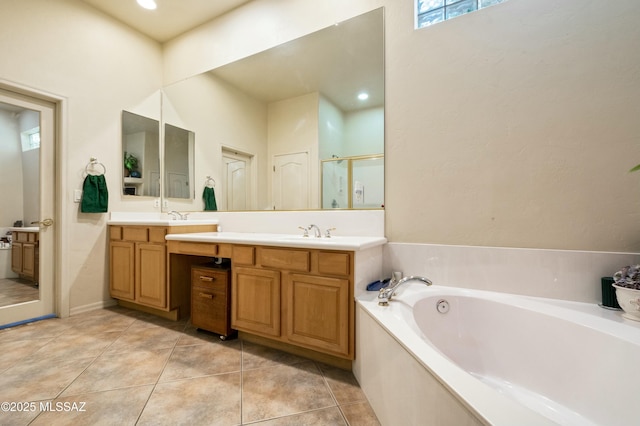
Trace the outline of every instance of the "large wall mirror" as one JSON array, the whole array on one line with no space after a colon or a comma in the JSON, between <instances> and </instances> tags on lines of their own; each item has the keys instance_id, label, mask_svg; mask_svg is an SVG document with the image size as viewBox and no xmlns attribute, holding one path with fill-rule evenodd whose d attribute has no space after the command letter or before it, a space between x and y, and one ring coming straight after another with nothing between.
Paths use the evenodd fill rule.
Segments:
<instances>
[{"instance_id":1,"label":"large wall mirror","mask_svg":"<svg viewBox=\"0 0 640 426\"><path fill-rule=\"evenodd\" d=\"M163 210L203 211L202 195L205 187L214 187L218 210L284 210L362 208L382 208L384 201L384 51L383 12L381 8L276 47L163 88L162 115L164 122L197 135L198 143L191 146L194 163L192 180L183 185L175 183L164 189ZM167 197L171 186L187 187L189 198ZM165 152L165 170L169 158Z\"/></svg>"},{"instance_id":2,"label":"large wall mirror","mask_svg":"<svg viewBox=\"0 0 640 426\"><path fill-rule=\"evenodd\" d=\"M123 196L139 196L160 197L160 133L159 121L123 110L122 117L123 180Z\"/></svg>"}]
</instances>

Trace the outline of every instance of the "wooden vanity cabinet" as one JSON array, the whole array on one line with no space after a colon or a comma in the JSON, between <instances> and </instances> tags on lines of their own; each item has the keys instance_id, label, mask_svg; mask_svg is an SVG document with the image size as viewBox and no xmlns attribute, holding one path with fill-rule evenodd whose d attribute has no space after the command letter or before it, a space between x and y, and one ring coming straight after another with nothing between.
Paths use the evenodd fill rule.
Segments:
<instances>
[{"instance_id":1,"label":"wooden vanity cabinet","mask_svg":"<svg viewBox=\"0 0 640 426\"><path fill-rule=\"evenodd\" d=\"M254 246L234 246L232 261L232 327L242 331L346 359L354 359L353 252Z\"/></svg>"},{"instance_id":2,"label":"wooden vanity cabinet","mask_svg":"<svg viewBox=\"0 0 640 426\"><path fill-rule=\"evenodd\" d=\"M168 265L167 244L164 237L170 233L206 232L215 231L217 225L179 226L109 225L109 249L110 295L126 306L134 308L144 307L154 309L153 313L161 313L168 318L175 319L189 314L189 286L186 286L186 297L184 286L177 282L172 286L167 277L169 269Z\"/></svg>"},{"instance_id":3,"label":"wooden vanity cabinet","mask_svg":"<svg viewBox=\"0 0 640 426\"><path fill-rule=\"evenodd\" d=\"M12 271L18 274L22 278L37 283L39 280L39 232L14 231L13 233L11 265Z\"/></svg>"},{"instance_id":4,"label":"wooden vanity cabinet","mask_svg":"<svg viewBox=\"0 0 640 426\"><path fill-rule=\"evenodd\" d=\"M113 298L137 303L155 308L163 309L167 308L166 263L166 250L164 238L167 232L166 227L126 226L110 226L110 293Z\"/></svg>"}]
</instances>

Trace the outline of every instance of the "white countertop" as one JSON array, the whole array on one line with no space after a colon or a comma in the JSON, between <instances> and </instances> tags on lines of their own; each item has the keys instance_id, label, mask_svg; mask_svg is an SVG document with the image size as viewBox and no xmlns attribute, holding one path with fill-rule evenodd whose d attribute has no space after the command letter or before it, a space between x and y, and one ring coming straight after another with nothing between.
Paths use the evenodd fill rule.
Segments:
<instances>
[{"instance_id":1,"label":"white countertop","mask_svg":"<svg viewBox=\"0 0 640 426\"><path fill-rule=\"evenodd\" d=\"M37 227L10 227L9 230L13 232L19 231L22 232L39 232L41 228Z\"/></svg>"},{"instance_id":2,"label":"white countertop","mask_svg":"<svg viewBox=\"0 0 640 426\"><path fill-rule=\"evenodd\" d=\"M166 236L166 240L194 242L217 243L251 244L272 246L304 248L329 249L357 251L385 244L388 240L383 237L339 236L317 238L291 234L250 233L236 232L204 232L204 233L170 234Z\"/></svg>"},{"instance_id":3,"label":"white countertop","mask_svg":"<svg viewBox=\"0 0 640 426\"><path fill-rule=\"evenodd\" d=\"M177 220L168 218L164 219L131 218L121 218L123 219L110 220L106 223L110 225L136 225L145 226L143 225L152 226L184 226L207 225L216 225L220 222L216 219L204 219L194 220L190 219L186 220Z\"/></svg>"}]
</instances>

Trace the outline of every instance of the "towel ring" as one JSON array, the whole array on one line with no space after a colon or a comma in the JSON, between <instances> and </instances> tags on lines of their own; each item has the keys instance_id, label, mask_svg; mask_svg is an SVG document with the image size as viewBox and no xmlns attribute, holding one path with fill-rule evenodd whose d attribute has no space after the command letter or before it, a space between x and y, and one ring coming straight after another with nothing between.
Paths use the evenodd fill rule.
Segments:
<instances>
[{"instance_id":1,"label":"towel ring","mask_svg":"<svg viewBox=\"0 0 640 426\"><path fill-rule=\"evenodd\" d=\"M86 165L85 170L86 175L87 174L91 174L89 172L90 169L96 171L96 166L98 166L102 168L102 172L98 171L97 169L98 174L96 175L102 175L106 174L106 168L102 163L98 162L97 158L91 157L90 162Z\"/></svg>"},{"instance_id":2,"label":"towel ring","mask_svg":"<svg viewBox=\"0 0 640 426\"><path fill-rule=\"evenodd\" d=\"M205 185L206 186L211 188L215 188L215 181L211 176L207 176L206 178Z\"/></svg>"}]
</instances>

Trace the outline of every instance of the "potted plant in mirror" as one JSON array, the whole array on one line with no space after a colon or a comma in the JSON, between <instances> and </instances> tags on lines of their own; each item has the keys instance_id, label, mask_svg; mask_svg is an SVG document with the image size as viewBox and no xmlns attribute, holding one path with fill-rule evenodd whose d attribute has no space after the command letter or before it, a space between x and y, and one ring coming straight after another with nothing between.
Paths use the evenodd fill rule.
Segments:
<instances>
[{"instance_id":1,"label":"potted plant in mirror","mask_svg":"<svg viewBox=\"0 0 640 426\"><path fill-rule=\"evenodd\" d=\"M613 275L614 282L613 286L616 290L616 298L620 307L624 310L623 317L640 322L640 265L633 265L624 267Z\"/></svg>"},{"instance_id":2,"label":"potted plant in mirror","mask_svg":"<svg viewBox=\"0 0 640 426\"><path fill-rule=\"evenodd\" d=\"M124 169L125 177L130 176L132 176L132 172L135 172L138 166L138 158L133 155L129 153L125 152L124 157Z\"/></svg>"}]
</instances>

